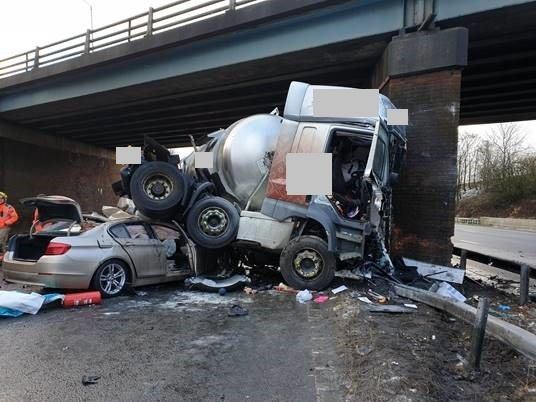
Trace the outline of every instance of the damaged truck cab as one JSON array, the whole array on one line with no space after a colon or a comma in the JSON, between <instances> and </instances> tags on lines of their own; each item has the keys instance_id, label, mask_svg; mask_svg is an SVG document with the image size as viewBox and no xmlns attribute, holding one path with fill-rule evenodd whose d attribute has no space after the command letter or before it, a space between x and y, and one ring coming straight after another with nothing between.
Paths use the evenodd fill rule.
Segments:
<instances>
[{"instance_id":1,"label":"damaged truck cab","mask_svg":"<svg viewBox=\"0 0 536 402\"><path fill-rule=\"evenodd\" d=\"M322 289L329 285L338 269L346 269L363 274L372 265L380 269L391 269L388 253L391 212L391 188L398 178L406 147L405 127L387 125L387 110L395 108L385 96L379 96L378 116L373 118L332 116L313 113L315 89L324 88L294 81L289 88L283 116L275 113L244 118L226 129L209 134L207 142L195 150L210 153L213 166L198 167L195 153L183 160L181 168L164 156L131 169L123 177L118 193L132 197L139 210L151 218L160 203L169 206L169 199L175 199L175 207L160 218L177 220L196 243L205 248L220 249L233 258L236 266L263 267L278 267L288 285L300 289ZM327 153L332 155L332 193L323 195L292 195L287 193L287 155L296 153ZM155 168L158 162L162 169Z\"/></svg>"}]
</instances>

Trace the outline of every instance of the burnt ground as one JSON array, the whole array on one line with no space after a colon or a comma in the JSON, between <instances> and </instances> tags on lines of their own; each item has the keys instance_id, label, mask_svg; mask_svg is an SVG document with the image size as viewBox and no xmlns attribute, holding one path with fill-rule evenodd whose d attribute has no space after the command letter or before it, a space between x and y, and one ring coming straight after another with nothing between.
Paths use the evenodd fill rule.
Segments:
<instances>
[{"instance_id":1,"label":"burnt ground","mask_svg":"<svg viewBox=\"0 0 536 402\"><path fill-rule=\"evenodd\" d=\"M35 316L26 315L15 319L0 319L0 370L1 400L105 400L314 401L487 401L536 400L536 378L528 360L497 341L486 339L481 374L466 376L459 363L458 355L467 356L471 327L420 303L413 314L370 313L352 295L352 291L367 292L368 284L339 280L334 286L344 283L352 288L321 304L298 304L294 295L269 291L250 296L239 290L223 296L186 290L180 284L142 288L132 294L104 301L102 305L66 309L56 306L48 306ZM492 301L492 309L496 312L498 303L511 305L509 312L497 312L532 331L532 307L515 308L516 297L466 279L464 292L469 296L487 295ZM249 310L248 317L227 317L228 308L236 302ZM81 385L82 375L97 375L101 377L97 384L86 386ZM388 295L388 289L377 279L375 291ZM392 298L392 302L411 302Z\"/></svg>"}]
</instances>

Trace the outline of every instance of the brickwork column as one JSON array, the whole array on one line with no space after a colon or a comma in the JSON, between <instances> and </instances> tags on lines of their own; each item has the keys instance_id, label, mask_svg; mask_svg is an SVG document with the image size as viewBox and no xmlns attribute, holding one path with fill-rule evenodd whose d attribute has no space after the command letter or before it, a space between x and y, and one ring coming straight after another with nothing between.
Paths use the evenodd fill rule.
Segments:
<instances>
[{"instance_id":1,"label":"brickwork column","mask_svg":"<svg viewBox=\"0 0 536 402\"><path fill-rule=\"evenodd\" d=\"M452 253L451 237L454 233L457 144L457 132L459 120L461 69L467 59L467 31L461 27L442 31L410 34L393 39L377 69L375 80L385 84L381 91L388 96L398 108L408 109L409 123L407 129L408 149L405 167L402 173L400 183L395 187L393 195L393 236L390 253L441 264L450 264ZM377 74L383 72L383 76Z\"/></svg>"}]
</instances>

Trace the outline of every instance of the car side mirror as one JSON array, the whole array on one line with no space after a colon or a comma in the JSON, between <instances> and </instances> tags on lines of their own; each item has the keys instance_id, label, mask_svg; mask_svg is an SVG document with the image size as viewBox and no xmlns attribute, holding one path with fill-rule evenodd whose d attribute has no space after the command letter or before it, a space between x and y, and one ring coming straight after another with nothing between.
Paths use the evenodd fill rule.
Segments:
<instances>
[{"instance_id":1,"label":"car side mirror","mask_svg":"<svg viewBox=\"0 0 536 402\"><path fill-rule=\"evenodd\" d=\"M394 172L391 172L389 178L389 182L391 186L396 185L399 181L399 174Z\"/></svg>"}]
</instances>

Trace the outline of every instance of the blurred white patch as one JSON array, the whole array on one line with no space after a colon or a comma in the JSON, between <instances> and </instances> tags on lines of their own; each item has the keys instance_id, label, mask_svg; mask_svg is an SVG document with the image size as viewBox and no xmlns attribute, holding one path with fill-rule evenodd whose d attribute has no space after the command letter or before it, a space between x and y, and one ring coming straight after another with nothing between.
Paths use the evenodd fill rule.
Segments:
<instances>
[{"instance_id":1,"label":"blurred white patch","mask_svg":"<svg viewBox=\"0 0 536 402\"><path fill-rule=\"evenodd\" d=\"M116 164L120 164L124 165L129 164L141 164L141 147L116 147Z\"/></svg>"},{"instance_id":2,"label":"blurred white patch","mask_svg":"<svg viewBox=\"0 0 536 402\"><path fill-rule=\"evenodd\" d=\"M194 155L194 160L195 168L198 169L212 169L213 167L213 153L211 152L195 152Z\"/></svg>"},{"instance_id":3,"label":"blurred white patch","mask_svg":"<svg viewBox=\"0 0 536 402\"><path fill-rule=\"evenodd\" d=\"M387 112L387 124L390 125L408 125L409 118L408 117L408 109L388 109Z\"/></svg>"},{"instance_id":4,"label":"blurred white patch","mask_svg":"<svg viewBox=\"0 0 536 402\"><path fill-rule=\"evenodd\" d=\"M286 156L286 190L288 195L330 195L332 192L332 153L288 153Z\"/></svg>"},{"instance_id":5,"label":"blurred white patch","mask_svg":"<svg viewBox=\"0 0 536 402\"><path fill-rule=\"evenodd\" d=\"M349 118L365 117L366 118L378 117L379 113L379 89L373 89L337 88L315 88L313 94L313 116L318 117Z\"/></svg>"}]
</instances>

